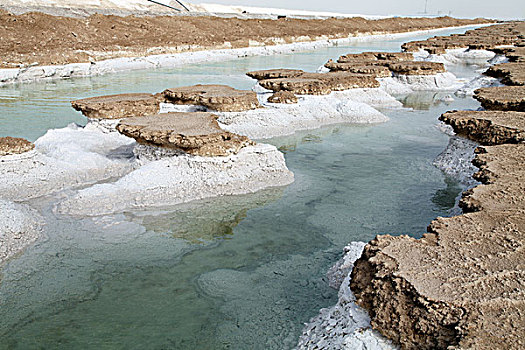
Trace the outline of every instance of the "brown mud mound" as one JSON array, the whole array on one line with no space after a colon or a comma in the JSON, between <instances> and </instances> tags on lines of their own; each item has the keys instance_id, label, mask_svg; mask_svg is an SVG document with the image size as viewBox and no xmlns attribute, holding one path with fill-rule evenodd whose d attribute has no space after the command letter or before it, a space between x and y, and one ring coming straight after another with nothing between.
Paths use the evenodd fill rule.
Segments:
<instances>
[{"instance_id":1,"label":"brown mud mound","mask_svg":"<svg viewBox=\"0 0 525 350\"><path fill-rule=\"evenodd\" d=\"M402 52L364 52L357 54L349 54L340 56L337 62L340 63L350 63L358 61L367 61L371 60L386 61L394 62L405 61L412 61L414 56L410 53Z\"/></svg>"},{"instance_id":2,"label":"brown mud mound","mask_svg":"<svg viewBox=\"0 0 525 350\"><path fill-rule=\"evenodd\" d=\"M464 212L480 211L482 210L501 211L509 208L516 209L525 210L525 183L523 180L525 177L525 167L516 165L525 164L525 143L514 145L482 146L475 150L477 154L473 162L480 170L473 177L484 184L477 186L465 192L459 204Z\"/></svg>"},{"instance_id":3,"label":"brown mud mound","mask_svg":"<svg viewBox=\"0 0 525 350\"><path fill-rule=\"evenodd\" d=\"M330 60L323 66L327 68L332 72L343 71L358 74L364 74L371 75L375 77L390 77L392 74L388 67L379 65L373 65L368 62L344 63L337 63Z\"/></svg>"},{"instance_id":4,"label":"brown mud mound","mask_svg":"<svg viewBox=\"0 0 525 350\"><path fill-rule=\"evenodd\" d=\"M245 74L253 79L260 80L270 79L287 78L292 78L300 76L307 73L301 70L289 69L271 69L267 70L252 71Z\"/></svg>"},{"instance_id":5,"label":"brown mud mound","mask_svg":"<svg viewBox=\"0 0 525 350\"><path fill-rule=\"evenodd\" d=\"M525 86L501 86L503 87L482 88L474 91L474 98L478 100L485 109L490 110L505 110L525 112Z\"/></svg>"},{"instance_id":6,"label":"brown mud mound","mask_svg":"<svg viewBox=\"0 0 525 350\"><path fill-rule=\"evenodd\" d=\"M426 40L409 42L402 45L403 50L409 52L415 52L422 49L427 51L432 54L441 54L445 53L447 49L453 49L468 48L474 50L481 50L479 49L489 50L498 49L499 46L506 45L516 45L521 42L520 35L522 35L524 30L523 25L519 22L513 22L495 26L479 28L474 30L470 30L462 34L454 34L445 37L441 36L433 37Z\"/></svg>"},{"instance_id":7,"label":"brown mud mound","mask_svg":"<svg viewBox=\"0 0 525 350\"><path fill-rule=\"evenodd\" d=\"M249 110L259 108L260 106L255 92L247 90L238 90L225 85L196 85L192 86L173 88L167 89L160 94L165 97L166 101L174 104L191 105L198 105L203 106L212 110L224 112L236 112Z\"/></svg>"},{"instance_id":8,"label":"brown mud mound","mask_svg":"<svg viewBox=\"0 0 525 350\"><path fill-rule=\"evenodd\" d=\"M268 102L273 103L293 104L298 103L298 99L293 93L286 91L278 91L270 96L267 100Z\"/></svg>"},{"instance_id":9,"label":"brown mud mound","mask_svg":"<svg viewBox=\"0 0 525 350\"><path fill-rule=\"evenodd\" d=\"M386 236L378 237L367 245L362 256L355 264L351 286L359 304L369 310L373 327L389 338L400 344L402 349L458 349L469 343L476 344L476 349L519 349L525 322L525 270L523 264L525 257L521 228L525 227L525 211L471 213L452 218L440 218L432 222L427 235L423 239L417 240L406 236L396 237Z\"/></svg>"},{"instance_id":10,"label":"brown mud mound","mask_svg":"<svg viewBox=\"0 0 525 350\"><path fill-rule=\"evenodd\" d=\"M451 125L456 133L461 136L466 137L486 145L492 145L496 144L525 142L525 112L501 111L451 111L443 114L439 119L447 124Z\"/></svg>"},{"instance_id":11,"label":"brown mud mound","mask_svg":"<svg viewBox=\"0 0 525 350\"><path fill-rule=\"evenodd\" d=\"M7 136L9 137L0 137L0 156L3 156L17 154L21 154L30 151L34 149L34 144L22 138L16 138Z\"/></svg>"},{"instance_id":12,"label":"brown mud mound","mask_svg":"<svg viewBox=\"0 0 525 350\"><path fill-rule=\"evenodd\" d=\"M332 72L330 73L304 73L296 77L260 80L259 83L263 88L276 92L281 91L288 91L300 95L324 95L329 94L333 91L341 91L356 88L375 88L381 85L372 75L358 74L347 72Z\"/></svg>"},{"instance_id":13,"label":"brown mud mound","mask_svg":"<svg viewBox=\"0 0 525 350\"><path fill-rule=\"evenodd\" d=\"M81 112L86 117L94 119L117 119L138 116L143 116L155 114L159 112L159 104L157 100L152 94L144 93L129 93L123 94L101 96L72 101L71 104L74 109Z\"/></svg>"},{"instance_id":14,"label":"brown mud mound","mask_svg":"<svg viewBox=\"0 0 525 350\"><path fill-rule=\"evenodd\" d=\"M136 139L138 143L180 150L190 154L202 156L225 156L238 153L240 149L254 143L246 137L235 134L222 130L218 124L216 116L210 113L198 112L191 113L166 113L143 117L126 118L117 125L117 130L121 133L129 137Z\"/></svg>"},{"instance_id":15,"label":"brown mud mound","mask_svg":"<svg viewBox=\"0 0 525 350\"><path fill-rule=\"evenodd\" d=\"M78 62L86 62L118 57L144 56L193 50L250 46L250 41L271 45L282 42L316 40L322 36L330 38L343 38L365 33L394 33L491 22L483 19L456 19L448 17L432 18L391 18L376 20L357 18L315 20L287 19L281 20L224 18L201 16L193 16L121 17L109 15L94 15L84 18L57 17L34 12L16 15L0 10L0 37L2 41L0 48L0 67L9 68L29 65L36 62L40 65L54 65Z\"/></svg>"},{"instance_id":16,"label":"brown mud mound","mask_svg":"<svg viewBox=\"0 0 525 350\"><path fill-rule=\"evenodd\" d=\"M433 75L445 72L445 68L443 63L418 61L419 62L402 62L390 63L388 66L391 71L395 74L402 75Z\"/></svg>"},{"instance_id":17,"label":"brown mud mound","mask_svg":"<svg viewBox=\"0 0 525 350\"><path fill-rule=\"evenodd\" d=\"M512 85L521 86L525 85L525 62L509 62L491 66L484 74L493 77L497 78L501 78L502 83L508 85Z\"/></svg>"}]
</instances>

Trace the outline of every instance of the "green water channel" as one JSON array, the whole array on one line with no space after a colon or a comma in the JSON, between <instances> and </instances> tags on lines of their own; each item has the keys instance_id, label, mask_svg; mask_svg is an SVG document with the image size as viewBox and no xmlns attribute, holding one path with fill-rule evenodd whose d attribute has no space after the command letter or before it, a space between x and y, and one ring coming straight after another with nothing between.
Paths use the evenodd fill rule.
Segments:
<instances>
[{"instance_id":1,"label":"green water channel","mask_svg":"<svg viewBox=\"0 0 525 350\"><path fill-rule=\"evenodd\" d=\"M388 123L368 126L336 125L267 141L279 147L285 154L287 164L297 178L292 185L243 196L219 198L166 208L92 218L57 217L52 209L63 194L27 203L40 210L46 221L45 237L2 268L0 284L0 349L288 349L294 347L305 323L322 308L334 305L338 293L328 286L325 273L341 256L344 246L351 241L369 241L378 233L421 235L434 217L448 215L461 188L457 181L446 178L431 162L447 145L449 138L435 127L439 114L447 110L477 108L478 104L471 97L444 104L438 101L443 94L420 93L400 98L411 110L383 110L391 119ZM20 136L34 140L51 128L86 121L69 107L68 100L102 94L128 92L158 92L168 87L204 83L223 83L239 88L251 88L255 82L242 74L246 71L265 68L297 68L313 71L328 59L345 53L372 50L398 51L402 42L423 37L413 37L400 40L371 42L289 55L250 58L164 70L142 71L100 77L0 87L0 135ZM474 75L474 68L462 67L456 73L466 77Z\"/></svg>"}]
</instances>

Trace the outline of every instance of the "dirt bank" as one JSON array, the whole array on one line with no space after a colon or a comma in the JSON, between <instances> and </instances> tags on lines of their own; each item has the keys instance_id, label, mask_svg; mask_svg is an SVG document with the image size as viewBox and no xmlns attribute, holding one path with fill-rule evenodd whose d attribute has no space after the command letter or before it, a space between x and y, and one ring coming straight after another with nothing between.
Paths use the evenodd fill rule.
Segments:
<instances>
[{"instance_id":1,"label":"dirt bank","mask_svg":"<svg viewBox=\"0 0 525 350\"><path fill-rule=\"evenodd\" d=\"M460 204L465 214L450 218L438 218L430 224L427 234L420 240L407 237L378 236L366 246L363 255L355 264L351 284L358 303L369 311L372 326L404 349L523 349L525 345L523 336L525 327L525 240L525 188L523 184L525 148L523 137L525 130L525 112L493 111L447 112L440 119L451 125L458 134L481 143L473 163L481 170L473 176L483 184L464 193ZM494 28L493 36L487 28L482 31L483 36L474 35L477 46L493 47L495 39L504 28ZM500 88L486 88L484 92L493 91L494 105L504 105L510 96L501 93ZM523 99L523 92L516 90L512 98ZM428 41L435 51L435 43L447 41L437 39ZM524 32L518 32L513 40L517 42L523 37ZM427 43L419 43L421 47L427 47ZM464 37L461 45L469 42Z\"/></svg>"},{"instance_id":2,"label":"dirt bank","mask_svg":"<svg viewBox=\"0 0 525 350\"><path fill-rule=\"evenodd\" d=\"M74 18L53 16L35 12L15 15L0 9L0 67L13 68L31 65L60 65L70 63L86 62L119 57L144 56L148 55L217 48L245 47L258 43L272 44L299 41L315 40L322 36L333 38L339 38L368 33L394 33L482 23L488 23L488 20L481 19L469 20L446 17L438 18L393 18L374 20L358 18L315 20L289 19L272 20L268 19L243 19L233 18L178 16L138 17L133 16L121 17L109 15L93 15L86 18Z\"/></svg>"}]
</instances>

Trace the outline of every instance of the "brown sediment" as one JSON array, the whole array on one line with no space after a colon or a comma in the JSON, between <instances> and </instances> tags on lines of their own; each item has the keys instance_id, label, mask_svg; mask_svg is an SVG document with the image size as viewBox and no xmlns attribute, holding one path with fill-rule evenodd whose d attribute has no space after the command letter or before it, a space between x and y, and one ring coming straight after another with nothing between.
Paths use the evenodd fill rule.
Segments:
<instances>
[{"instance_id":1,"label":"brown sediment","mask_svg":"<svg viewBox=\"0 0 525 350\"><path fill-rule=\"evenodd\" d=\"M499 64L492 66L484 73L485 75L497 78L501 78L502 83L508 85L512 85L521 86L525 85L525 61L516 61ZM506 55L508 58L510 53L517 60L520 56L523 60L522 52L518 52L512 53L508 52Z\"/></svg>"},{"instance_id":2,"label":"brown sediment","mask_svg":"<svg viewBox=\"0 0 525 350\"><path fill-rule=\"evenodd\" d=\"M166 113L149 116L127 118L120 121L116 128L121 133L136 140L142 144L157 146L184 151L189 154L203 156L225 156L238 153L241 148L255 144L249 138L225 131L221 129L214 114L203 112L192 112L188 113Z\"/></svg>"},{"instance_id":3,"label":"brown sediment","mask_svg":"<svg viewBox=\"0 0 525 350\"><path fill-rule=\"evenodd\" d=\"M298 98L292 93L288 91L278 91L270 96L267 100L268 102L273 103L293 104L298 103Z\"/></svg>"},{"instance_id":4,"label":"brown sediment","mask_svg":"<svg viewBox=\"0 0 525 350\"><path fill-rule=\"evenodd\" d=\"M413 55L409 53L405 52L364 52L357 54L349 54L340 56L337 62L340 63L350 63L358 61L368 61L372 60L393 62L398 61L413 61Z\"/></svg>"},{"instance_id":5,"label":"brown sediment","mask_svg":"<svg viewBox=\"0 0 525 350\"><path fill-rule=\"evenodd\" d=\"M344 63L339 63L329 60L324 66L333 72L338 71L346 71L351 73L371 75L375 77L388 77L392 76L392 73L386 65L374 65L369 62L362 62L350 63L352 62Z\"/></svg>"},{"instance_id":6,"label":"brown sediment","mask_svg":"<svg viewBox=\"0 0 525 350\"><path fill-rule=\"evenodd\" d=\"M291 69L268 69L270 70L265 70L253 71L247 72L246 75L257 80L273 79L284 78L292 78L300 76L307 73L301 70Z\"/></svg>"},{"instance_id":7,"label":"brown sediment","mask_svg":"<svg viewBox=\"0 0 525 350\"><path fill-rule=\"evenodd\" d=\"M72 101L71 104L74 109L81 112L86 117L94 119L117 119L138 116L144 116L158 113L160 108L157 100L152 94L146 93L129 93L127 94L122 94L101 96Z\"/></svg>"},{"instance_id":8,"label":"brown sediment","mask_svg":"<svg viewBox=\"0 0 525 350\"><path fill-rule=\"evenodd\" d=\"M438 119L452 126L456 134L469 138L477 142L487 145L492 145L506 143L514 143L525 142L525 113L512 111L452 111L444 114Z\"/></svg>"},{"instance_id":9,"label":"brown sediment","mask_svg":"<svg viewBox=\"0 0 525 350\"><path fill-rule=\"evenodd\" d=\"M17 154L21 154L30 151L34 149L34 144L22 138L16 138L7 136L9 137L0 137L0 156L12 155Z\"/></svg>"},{"instance_id":10,"label":"brown sediment","mask_svg":"<svg viewBox=\"0 0 525 350\"><path fill-rule=\"evenodd\" d=\"M183 87L171 88L164 90L161 94L165 98L167 102L185 105L189 104L194 105L200 105L216 111L229 112L233 112L244 111L254 109L261 107L259 103L255 92L247 90L238 90L226 85L194 85Z\"/></svg>"},{"instance_id":11,"label":"brown sediment","mask_svg":"<svg viewBox=\"0 0 525 350\"><path fill-rule=\"evenodd\" d=\"M512 22L496 26L486 27L468 31L463 34L454 34L445 37L441 36L433 37L426 40L408 42L402 45L403 50L407 52L414 52L420 50L425 50L433 54L440 54L445 53L447 49L457 49L461 48L478 49L493 50L504 45L514 45L516 46L522 42L521 34L524 30L524 26L522 22Z\"/></svg>"},{"instance_id":12,"label":"brown sediment","mask_svg":"<svg viewBox=\"0 0 525 350\"><path fill-rule=\"evenodd\" d=\"M494 22L486 19L455 19L450 17L430 18L391 18L375 20L368 20L361 18L333 18L322 20L285 19L281 20L224 18L203 16L191 16L123 17L97 14L86 18L74 18L53 16L34 12L16 15L0 10L0 37L2 41L0 48L1 68L12 68L34 64L45 65L60 65L70 63L95 61L119 57L131 57L219 48L231 48L248 47L253 43L269 45L286 42L317 40L321 38L343 38L364 34L395 33Z\"/></svg>"},{"instance_id":13,"label":"brown sediment","mask_svg":"<svg viewBox=\"0 0 525 350\"><path fill-rule=\"evenodd\" d=\"M399 75L434 75L446 71L442 63L419 61L414 61L413 55L406 52L392 53L364 52L359 54L349 54L340 56L336 63L330 60L323 66L327 68L332 72L345 71L355 73L370 74L376 77L390 77L393 73Z\"/></svg>"},{"instance_id":14,"label":"brown sediment","mask_svg":"<svg viewBox=\"0 0 525 350\"><path fill-rule=\"evenodd\" d=\"M474 91L474 98L478 100L485 109L492 110L501 110L520 111L525 112L525 86L501 86L503 87L484 88L478 89Z\"/></svg>"},{"instance_id":15,"label":"brown sediment","mask_svg":"<svg viewBox=\"0 0 525 350\"><path fill-rule=\"evenodd\" d=\"M473 176L482 184L464 193L460 203L465 214L450 218L438 218L432 222L423 238L378 236L366 246L352 273L351 287L359 304L369 311L372 327L400 345L402 349L525 349L525 184L523 180L525 176L525 112L491 110L493 111L456 111L443 114L440 119L451 125L458 134L481 143L473 162L480 170ZM491 88L483 89L483 97L490 96L490 103L485 106L506 109L515 108L516 86L512 89ZM497 43L512 41L510 37L497 40L497 35L507 32L497 29L492 38L489 31L483 30L486 42L477 37L476 47L489 47ZM458 42L443 40L449 44ZM438 38L432 42L442 42Z\"/></svg>"},{"instance_id":16,"label":"brown sediment","mask_svg":"<svg viewBox=\"0 0 525 350\"><path fill-rule=\"evenodd\" d=\"M359 74L342 72L318 73L304 73L287 78L288 77L280 78L259 80L259 84L264 88L275 92L282 91L288 91L300 95L324 95L329 94L333 91L341 91L356 88L372 88L379 87L380 84L373 75ZM252 73L253 76L265 77L264 71L260 71L256 74ZM272 74L276 74L277 70L271 70Z\"/></svg>"},{"instance_id":17,"label":"brown sediment","mask_svg":"<svg viewBox=\"0 0 525 350\"><path fill-rule=\"evenodd\" d=\"M389 69L396 74L405 75L433 75L445 72L444 66L442 63L432 62L397 62L389 64Z\"/></svg>"}]
</instances>

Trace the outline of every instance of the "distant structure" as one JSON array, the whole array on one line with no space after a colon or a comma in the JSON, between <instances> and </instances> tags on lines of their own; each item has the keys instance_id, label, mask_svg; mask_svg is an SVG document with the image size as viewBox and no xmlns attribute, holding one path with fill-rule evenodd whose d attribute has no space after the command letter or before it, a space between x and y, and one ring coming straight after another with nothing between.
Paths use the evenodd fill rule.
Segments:
<instances>
[{"instance_id":1,"label":"distant structure","mask_svg":"<svg viewBox=\"0 0 525 350\"><path fill-rule=\"evenodd\" d=\"M171 9L175 10L179 12L181 12L181 10L180 9L164 3L158 1L152 0L146 0L152 3L154 3ZM189 12L190 11L181 1L177 0L175 0L182 8Z\"/></svg>"}]
</instances>

